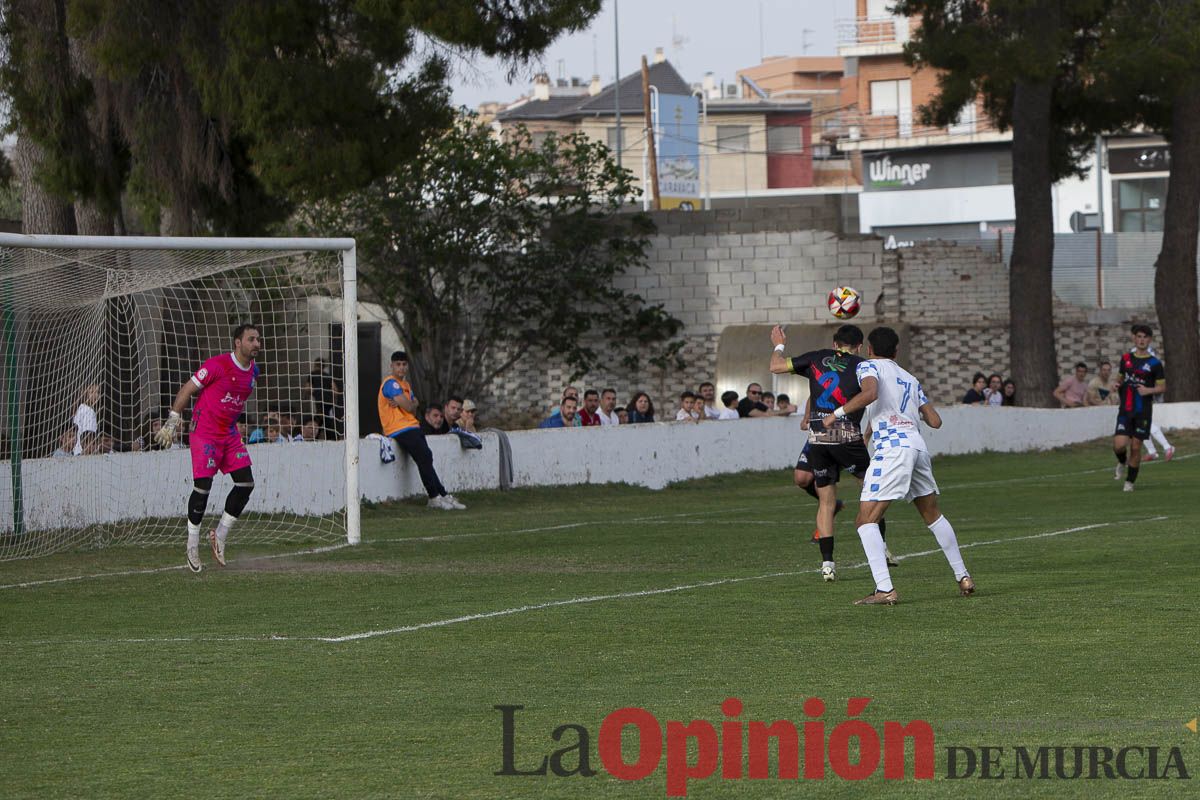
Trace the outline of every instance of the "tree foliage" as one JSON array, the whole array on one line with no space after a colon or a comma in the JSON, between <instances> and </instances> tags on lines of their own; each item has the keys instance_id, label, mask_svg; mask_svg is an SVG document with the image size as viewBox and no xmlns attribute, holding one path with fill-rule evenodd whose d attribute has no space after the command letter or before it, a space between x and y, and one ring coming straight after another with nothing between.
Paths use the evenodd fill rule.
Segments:
<instances>
[{"instance_id":1,"label":"tree foliage","mask_svg":"<svg viewBox=\"0 0 1200 800\"><path fill-rule=\"evenodd\" d=\"M506 58L514 68L538 54L559 34L583 28L599 10L600 0L89 0L10 0L2 29L7 57L0 81L12 107L12 123L19 135L33 138L45 153L38 180L62 197L94 199L115 214L127 189L152 219L170 232L252 233L285 216L294 204L329 197L366 185L418 152L429 131L441 129L451 121L446 83L448 58L479 52Z\"/></svg>"},{"instance_id":2,"label":"tree foliage","mask_svg":"<svg viewBox=\"0 0 1200 800\"><path fill-rule=\"evenodd\" d=\"M504 142L493 137L488 129L464 123L429 141L418 158L407 161L387 177L337 203L324 204L305 213L308 227L356 237L363 295L381 304L406 343L417 397L442 399L451 392L474 393L533 352L566 362L578 375L607 365L615 357L633 369L640 354L654 349L658 364L675 357L682 343L671 340L682 325L661 308L613 286L613 278L643 263L653 224L645 214L619 214L623 201L635 193L630 172L617 167L606 147L580 134L552 136L537 148L523 128Z\"/></svg>"},{"instance_id":3,"label":"tree foliage","mask_svg":"<svg viewBox=\"0 0 1200 800\"><path fill-rule=\"evenodd\" d=\"M1049 405L1058 374L1053 333L1053 228L1051 190L1055 181L1077 170L1097 131L1112 126L1114 106L1091 103L1089 63L1100 45L1105 15L1114 0L899 0L896 12L921 18L922 24L905 51L910 64L939 69L938 95L922 112L926 122L941 125L951 123L965 105L979 96L986 114L1000 130L1013 130L1013 185L1016 229L1010 263L1010 368L1025 404Z\"/></svg>"}]
</instances>

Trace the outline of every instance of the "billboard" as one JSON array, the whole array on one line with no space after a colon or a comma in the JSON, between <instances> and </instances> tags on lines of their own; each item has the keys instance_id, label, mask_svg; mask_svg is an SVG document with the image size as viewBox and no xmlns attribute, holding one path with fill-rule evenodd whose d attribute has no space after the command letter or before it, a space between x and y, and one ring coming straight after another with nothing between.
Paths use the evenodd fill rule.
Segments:
<instances>
[{"instance_id":1,"label":"billboard","mask_svg":"<svg viewBox=\"0 0 1200 800\"><path fill-rule=\"evenodd\" d=\"M700 99L694 95L681 95L659 94L655 120L657 164L659 181L660 205L663 209L675 208L702 209L700 184L699 125Z\"/></svg>"}]
</instances>

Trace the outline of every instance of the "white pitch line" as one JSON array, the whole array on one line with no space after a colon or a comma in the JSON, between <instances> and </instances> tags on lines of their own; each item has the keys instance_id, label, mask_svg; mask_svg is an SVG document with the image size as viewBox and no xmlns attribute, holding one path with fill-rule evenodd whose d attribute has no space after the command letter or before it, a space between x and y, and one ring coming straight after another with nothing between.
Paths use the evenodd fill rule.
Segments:
<instances>
[{"instance_id":1,"label":"white pitch line","mask_svg":"<svg viewBox=\"0 0 1200 800\"><path fill-rule=\"evenodd\" d=\"M341 643L401 634L481 620L509 616L554 608L677 593L697 589L818 573L818 569L775 572L749 576L725 578L646 590L579 597L477 613L410 625L338 636L288 636L284 635L145 638L69 640L10 641L2 643L4 647L39 645L181 643L268 641L274 642L311 641L329 643ZM964 549L1048 538L1118 525L1139 524L1167 520L1169 516L1096 523L1035 534L959 544ZM939 548L896 556L899 561L943 553ZM859 562L843 569L860 569L868 566L868 562Z\"/></svg>"},{"instance_id":2,"label":"white pitch line","mask_svg":"<svg viewBox=\"0 0 1200 800\"><path fill-rule=\"evenodd\" d=\"M366 540L366 544L385 543L431 542L471 538L510 535L561 530L594 525L614 525L674 518L734 513L750 510L750 506L703 512L693 512L628 519L568 523L560 525L504 531L498 531L419 537L408 537ZM0 590L15 589L104 578L143 575L185 570L187 566L182 564L155 568L147 568L79 575L0 585ZM228 561L231 564L248 564L257 561L325 553L349 547L348 542L339 544L285 553L265 555Z\"/></svg>"},{"instance_id":3,"label":"white pitch line","mask_svg":"<svg viewBox=\"0 0 1200 800\"><path fill-rule=\"evenodd\" d=\"M152 568L148 568L70 576L10 584L0 585L0 590L9 589L28 588L45 585L113 577L120 577L138 575L146 575L187 569L185 564ZM321 554L338 550L350 546L347 542L334 545L324 546L286 553L261 555L239 559L229 559L228 564L247 564L260 561L306 555Z\"/></svg>"},{"instance_id":4,"label":"white pitch line","mask_svg":"<svg viewBox=\"0 0 1200 800\"><path fill-rule=\"evenodd\" d=\"M941 490L967 488L973 488L1024 482L1107 472L1111 473L1115 463L1110 466L1079 471L1047 474L1041 475L973 482L941 486ZM1180 461L1200 456L1200 452L1174 457L1171 461ZM1140 466L1144 467L1166 462L1160 459L1150 462L1145 462Z\"/></svg>"}]
</instances>

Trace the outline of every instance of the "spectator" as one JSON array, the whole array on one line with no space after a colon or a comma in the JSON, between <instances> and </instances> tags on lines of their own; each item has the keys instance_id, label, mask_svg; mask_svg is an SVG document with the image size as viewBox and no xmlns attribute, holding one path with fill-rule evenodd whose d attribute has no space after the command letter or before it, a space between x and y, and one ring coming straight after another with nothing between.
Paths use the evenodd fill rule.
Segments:
<instances>
[{"instance_id":1,"label":"spectator","mask_svg":"<svg viewBox=\"0 0 1200 800\"><path fill-rule=\"evenodd\" d=\"M84 447L84 435L88 433L96 433L98 429L98 417L96 409L100 398L100 385L94 383L86 386L81 394L80 402L74 414L72 422L77 432L77 438L74 447L74 455L83 455Z\"/></svg>"},{"instance_id":2,"label":"spectator","mask_svg":"<svg viewBox=\"0 0 1200 800\"><path fill-rule=\"evenodd\" d=\"M79 437L78 432L72 423L60 436L57 449L52 453L52 457L71 457L75 455L74 449Z\"/></svg>"},{"instance_id":3,"label":"spectator","mask_svg":"<svg viewBox=\"0 0 1200 800\"><path fill-rule=\"evenodd\" d=\"M598 426L602 424L599 414L600 398L599 392L594 389L587 389L584 394L583 408L579 412L580 422L582 426Z\"/></svg>"},{"instance_id":4,"label":"spectator","mask_svg":"<svg viewBox=\"0 0 1200 800\"><path fill-rule=\"evenodd\" d=\"M781 392L776 399L776 404L778 410L789 415L793 415L797 412L798 408L791 403L789 395Z\"/></svg>"},{"instance_id":5,"label":"spectator","mask_svg":"<svg viewBox=\"0 0 1200 800\"><path fill-rule=\"evenodd\" d=\"M472 433L479 433L476 429L476 404L471 399L465 399L462 404L462 415L460 425L462 429Z\"/></svg>"},{"instance_id":6,"label":"spectator","mask_svg":"<svg viewBox=\"0 0 1200 800\"><path fill-rule=\"evenodd\" d=\"M1016 386L1015 381L1010 378L1004 381L1003 388L1004 397L1003 400L1003 405L1008 406L1014 406L1017 404L1016 391Z\"/></svg>"},{"instance_id":7,"label":"spectator","mask_svg":"<svg viewBox=\"0 0 1200 800\"><path fill-rule=\"evenodd\" d=\"M676 420L697 423L703 418L701 414L695 407L697 399L695 394L689 391L684 391L680 396L680 407L677 412Z\"/></svg>"},{"instance_id":8,"label":"spectator","mask_svg":"<svg viewBox=\"0 0 1200 800\"><path fill-rule=\"evenodd\" d=\"M291 441L282 433L282 427L278 424L269 424L266 429L265 442L275 444L286 444Z\"/></svg>"},{"instance_id":9,"label":"spectator","mask_svg":"<svg viewBox=\"0 0 1200 800\"><path fill-rule=\"evenodd\" d=\"M565 387L561 396L564 399L568 397L573 397L576 401L576 408L579 409L579 391L577 387L569 385ZM561 400L560 404L551 408L550 415L560 414L561 406ZM571 427L577 427L581 426L582 422L578 413L576 413L574 423Z\"/></svg>"},{"instance_id":10,"label":"spectator","mask_svg":"<svg viewBox=\"0 0 1200 800\"><path fill-rule=\"evenodd\" d=\"M600 405L597 412L601 425L605 426L612 425L618 425L622 421L616 407L616 391L612 388L606 388L602 390L600 397Z\"/></svg>"},{"instance_id":11,"label":"spectator","mask_svg":"<svg viewBox=\"0 0 1200 800\"><path fill-rule=\"evenodd\" d=\"M1085 363L1080 362L1075 365L1073 375L1066 376L1052 394L1059 401L1061 408L1073 408L1085 405L1089 384L1087 380L1088 367Z\"/></svg>"},{"instance_id":12,"label":"spectator","mask_svg":"<svg viewBox=\"0 0 1200 800\"><path fill-rule=\"evenodd\" d=\"M1097 376L1089 381L1087 399L1087 405L1094 406L1118 404L1119 394L1113 390L1114 380L1112 376L1112 363L1105 361L1099 365Z\"/></svg>"},{"instance_id":13,"label":"spectator","mask_svg":"<svg viewBox=\"0 0 1200 800\"><path fill-rule=\"evenodd\" d=\"M430 403L426 409L423 420L420 426L421 431L427 436L432 435L441 435L449 433L450 428L445 419L442 405L437 403Z\"/></svg>"},{"instance_id":14,"label":"spectator","mask_svg":"<svg viewBox=\"0 0 1200 800\"><path fill-rule=\"evenodd\" d=\"M972 379L972 387L967 391L962 400L962 404L971 405L982 405L987 401L984 392L988 383L987 378L982 372L976 372Z\"/></svg>"},{"instance_id":15,"label":"spectator","mask_svg":"<svg viewBox=\"0 0 1200 800\"><path fill-rule=\"evenodd\" d=\"M639 391L635 393L633 398L627 407L628 415L628 421L631 424L644 423L651 423L655 421L654 416L654 407L651 399L647 393Z\"/></svg>"},{"instance_id":16,"label":"spectator","mask_svg":"<svg viewBox=\"0 0 1200 800\"><path fill-rule=\"evenodd\" d=\"M250 433L246 440L247 445L265 441L266 437L266 430L261 420L259 423ZM154 422L152 422L152 433L156 432L154 429ZM161 421L157 421L160 428L161 426ZM151 440L153 443L153 435Z\"/></svg>"},{"instance_id":17,"label":"spectator","mask_svg":"<svg viewBox=\"0 0 1200 800\"><path fill-rule=\"evenodd\" d=\"M446 402L443 409L443 417L448 431L460 426L464 402L462 398L457 396L451 396Z\"/></svg>"},{"instance_id":18,"label":"spectator","mask_svg":"<svg viewBox=\"0 0 1200 800\"><path fill-rule=\"evenodd\" d=\"M629 417L627 409L623 407L617 407L615 411L618 418L619 424L629 424Z\"/></svg>"},{"instance_id":19,"label":"spectator","mask_svg":"<svg viewBox=\"0 0 1200 800\"><path fill-rule=\"evenodd\" d=\"M701 412L706 419L720 419L722 410L717 400L714 384L706 381L698 387L699 404L697 409Z\"/></svg>"},{"instance_id":20,"label":"spectator","mask_svg":"<svg viewBox=\"0 0 1200 800\"><path fill-rule=\"evenodd\" d=\"M770 410L761 400L763 393L761 385L757 383L752 383L747 386L746 396L738 403L737 410L740 417L753 417L784 416L780 412Z\"/></svg>"},{"instance_id":21,"label":"spectator","mask_svg":"<svg viewBox=\"0 0 1200 800\"><path fill-rule=\"evenodd\" d=\"M249 430L243 414L236 423L236 427L239 437L243 443L247 443Z\"/></svg>"},{"instance_id":22,"label":"spectator","mask_svg":"<svg viewBox=\"0 0 1200 800\"><path fill-rule=\"evenodd\" d=\"M720 414L719 419L724 420L735 419L739 419L740 415L738 411L738 395L736 391L729 390L721 394L721 401L724 406Z\"/></svg>"},{"instance_id":23,"label":"spectator","mask_svg":"<svg viewBox=\"0 0 1200 800\"><path fill-rule=\"evenodd\" d=\"M463 510L466 506L445 490L433 464L433 455L415 415L418 407L418 402L408 381L409 363L407 353L399 350L392 353L390 359L391 371L381 386L377 397L379 418L384 435L390 438L396 446L410 456L417 467L421 481L427 493L429 508L444 510Z\"/></svg>"},{"instance_id":24,"label":"spectator","mask_svg":"<svg viewBox=\"0 0 1200 800\"><path fill-rule=\"evenodd\" d=\"M776 399L774 394L769 391L764 391L761 397L761 402L766 405L769 411L776 411Z\"/></svg>"},{"instance_id":25,"label":"spectator","mask_svg":"<svg viewBox=\"0 0 1200 800\"><path fill-rule=\"evenodd\" d=\"M295 437L294 441L317 441L321 438L321 427L317 417L310 416L304 420L299 434Z\"/></svg>"},{"instance_id":26,"label":"spectator","mask_svg":"<svg viewBox=\"0 0 1200 800\"><path fill-rule=\"evenodd\" d=\"M323 417L331 419L335 417L335 382L330 373L329 368L323 359L319 358L314 361L304 386L308 391L315 413Z\"/></svg>"},{"instance_id":27,"label":"spectator","mask_svg":"<svg viewBox=\"0 0 1200 800\"><path fill-rule=\"evenodd\" d=\"M988 377L988 386L984 389L985 405L991 407L1000 407L1003 403L1003 379L1001 375L997 374L993 374Z\"/></svg>"},{"instance_id":28,"label":"spectator","mask_svg":"<svg viewBox=\"0 0 1200 800\"><path fill-rule=\"evenodd\" d=\"M288 441L292 441L297 433L296 428L297 427L293 416L289 413L281 413L279 417L279 422L281 434Z\"/></svg>"},{"instance_id":29,"label":"spectator","mask_svg":"<svg viewBox=\"0 0 1200 800\"><path fill-rule=\"evenodd\" d=\"M559 411L553 414L541 423L538 428L553 428L576 427L577 398L570 396L565 396L560 404Z\"/></svg>"}]
</instances>

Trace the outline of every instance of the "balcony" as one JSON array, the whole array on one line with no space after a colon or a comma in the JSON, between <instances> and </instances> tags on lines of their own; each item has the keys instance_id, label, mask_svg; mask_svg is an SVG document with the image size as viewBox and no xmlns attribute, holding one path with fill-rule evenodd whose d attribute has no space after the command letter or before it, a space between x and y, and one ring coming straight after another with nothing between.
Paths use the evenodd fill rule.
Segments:
<instances>
[{"instance_id":1,"label":"balcony","mask_svg":"<svg viewBox=\"0 0 1200 800\"><path fill-rule=\"evenodd\" d=\"M906 17L898 16L860 17L839 20L836 24L838 35L838 54L843 57L856 57L899 54L903 52L904 45L908 42L917 23Z\"/></svg>"},{"instance_id":2,"label":"balcony","mask_svg":"<svg viewBox=\"0 0 1200 800\"><path fill-rule=\"evenodd\" d=\"M979 143L1010 140L1010 134L998 132L986 117L976 117L974 107L968 112L964 112L954 124L941 128L923 125L913 110L889 114L863 114L850 111L837 115L837 125L831 125L822 132L822 138L828 141L836 140L838 150L842 152L924 146Z\"/></svg>"}]
</instances>

